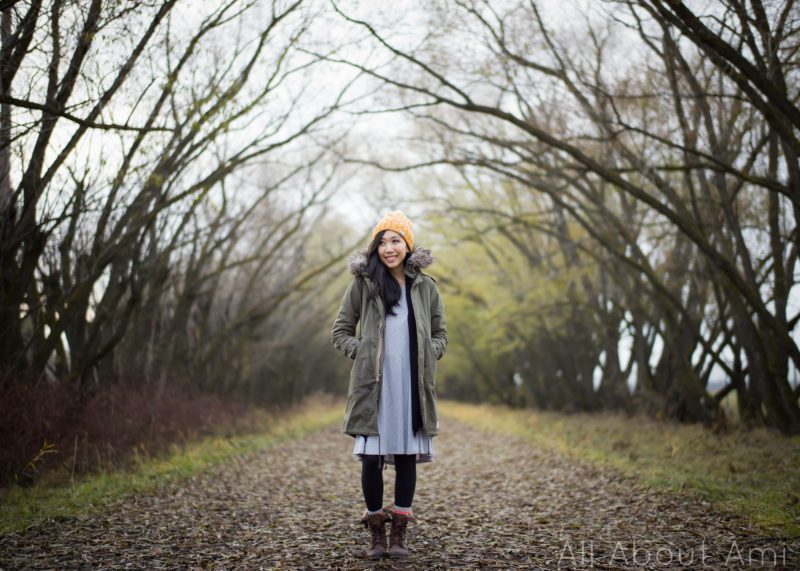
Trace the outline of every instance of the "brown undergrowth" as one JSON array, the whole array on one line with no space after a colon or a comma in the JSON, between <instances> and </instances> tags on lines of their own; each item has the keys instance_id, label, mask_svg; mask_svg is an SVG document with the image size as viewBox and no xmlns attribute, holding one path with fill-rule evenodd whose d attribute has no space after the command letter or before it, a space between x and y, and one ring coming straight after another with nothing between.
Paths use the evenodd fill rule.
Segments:
<instances>
[{"instance_id":1,"label":"brown undergrowth","mask_svg":"<svg viewBox=\"0 0 800 571\"><path fill-rule=\"evenodd\" d=\"M243 402L168 384L160 390L148 385L118 384L97 389L91 397L81 402L74 387L43 382L0 382L0 400L2 407L0 418L0 486L19 484L27 488L44 479L50 481L72 481L75 477L103 470L112 470L126 467L131 461L157 455L175 445L182 445L212 434L238 434L263 431L266 410ZM283 407L275 406L270 409L275 412Z\"/></svg>"}]
</instances>

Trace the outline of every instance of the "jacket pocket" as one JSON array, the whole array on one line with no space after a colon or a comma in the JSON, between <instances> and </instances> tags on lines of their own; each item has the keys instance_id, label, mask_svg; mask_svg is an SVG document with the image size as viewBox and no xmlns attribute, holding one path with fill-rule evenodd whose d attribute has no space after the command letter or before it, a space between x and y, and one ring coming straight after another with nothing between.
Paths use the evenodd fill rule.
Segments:
<instances>
[{"instance_id":1,"label":"jacket pocket","mask_svg":"<svg viewBox=\"0 0 800 571\"><path fill-rule=\"evenodd\" d=\"M355 431L361 431L370 424L371 416L375 408L372 404L374 387L369 384L365 384L352 389L348 395L343 425L344 432L352 433Z\"/></svg>"},{"instance_id":2,"label":"jacket pocket","mask_svg":"<svg viewBox=\"0 0 800 571\"><path fill-rule=\"evenodd\" d=\"M427 337L424 344L425 357L424 362L424 370L423 379L426 385L435 388L435 379L437 367L437 361L431 339Z\"/></svg>"},{"instance_id":3,"label":"jacket pocket","mask_svg":"<svg viewBox=\"0 0 800 571\"><path fill-rule=\"evenodd\" d=\"M369 337L362 337L357 348L351 373L350 386L350 391L374 381L373 375L374 371L373 369L376 352L376 339Z\"/></svg>"}]
</instances>

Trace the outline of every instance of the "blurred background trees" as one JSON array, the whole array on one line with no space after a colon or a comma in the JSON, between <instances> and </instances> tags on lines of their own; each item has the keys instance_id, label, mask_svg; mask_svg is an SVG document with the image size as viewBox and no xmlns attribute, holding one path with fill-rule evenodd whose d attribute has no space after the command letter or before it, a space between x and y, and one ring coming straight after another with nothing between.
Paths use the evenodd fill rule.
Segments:
<instances>
[{"instance_id":1,"label":"blurred background trees","mask_svg":"<svg viewBox=\"0 0 800 571\"><path fill-rule=\"evenodd\" d=\"M793 294L797 262L798 122L797 54L800 11L794 2L633 2L573 3L567 19L552 2L442 1L430 15L427 33L410 39L340 6L339 13L375 50L336 59L339 63L359 70L398 92L402 111L415 116L426 144L416 161L396 161L376 153L365 161L389 171L437 165L459 175L432 194L444 204L441 213L459 210L469 227L458 230L447 256L459 257L463 240L476 241L487 251L513 249L528 265L532 285L549 272L565 283L550 299L562 320L557 328L525 325L528 335L513 338L525 346L496 370L496 381L533 368L521 387L542 406L569 409L645 407L659 415L713 425L724 422L720 399L735 392L739 416L795 434L800 430L797 373L800 357L793 333L800 315ZM476 304L503 310L509 260L495 257L497 278ZM468 271L453 273L454 291L469 291L460 281L487 280ZM528 308L514 305L505 315L516 318ZM540 374L553 387L541 393ZM529 310L542 315L539 304Z\"/></svg>"},{"instance_id":2,"label":"blurred background trees","mask_svg":"<svg viewBox=\"0 0 800 571\"><path fill-rule=\"evenodd\" d=\"M385 210L401 208L415 221L416 243L431 247L451 329L448 355L440 365L439 396L569 411L622 410L723 427L731 415L790 434L800 433L797 268L800 189L798 74L800 9L794 1L764 2L441 0L388 9L375 3L261 0L134 2L0 2L0 388L5 396L22 386L74 395L76 411L107 386L136 386L154 396L176 389L263 404L290 403L318 389L343 395L349 364L329 346L328 331L349 278L344 258L367 242L370 227Z\"/></svg>"}]
</instances>

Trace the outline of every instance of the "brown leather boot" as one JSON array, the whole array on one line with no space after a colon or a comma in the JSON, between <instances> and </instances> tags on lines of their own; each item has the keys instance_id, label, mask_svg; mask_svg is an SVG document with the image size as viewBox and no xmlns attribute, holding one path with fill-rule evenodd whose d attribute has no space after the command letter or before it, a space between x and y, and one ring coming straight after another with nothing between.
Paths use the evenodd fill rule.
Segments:
<instances>
[{"instance_id":1,"label":"brown leather boot","mask_svg":"<svg viewBox=\"0 0 800 571\"><path fill-rule=\"evenodd\" d=\"M388 550L388 556L391 558L403 558L408 556L408 551L406 547L406 534L407 526L410 521L416 522L416 518L411 514L401 514L397 513L393 510L389 509L389 513L391 517L392 522L390 534L390 546Z\"/></svg>"},{"instance_id":2,"label":"brown leather boot","mask_svg":"<svg viewBox=\"0 0 800 571\"><path fill-rule=\"evenodd\" d=\"M366 552L365 556L370 559L379 559L384 557L387 551L386 523L392 519L386 511L382 509L378 514L368 514L366 510L361 520L365 527L371 531L371 546Z\"/></svg>"}]
</instances>

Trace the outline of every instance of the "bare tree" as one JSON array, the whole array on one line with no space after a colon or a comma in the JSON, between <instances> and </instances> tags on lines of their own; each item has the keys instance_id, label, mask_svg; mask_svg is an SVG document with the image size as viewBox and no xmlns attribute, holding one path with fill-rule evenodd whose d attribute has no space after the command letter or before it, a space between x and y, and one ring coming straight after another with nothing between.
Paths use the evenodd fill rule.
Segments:
<instances>
[{"instance_id":1,"label":"bare tree","mask_svg":"<svg viewBox=\"0 0 800 571\"><path fill-rule=\"evenodd\" d=\"M155 3L93 1L88 8L57 0L3 7L2 86L0 117L2 196L0 263L0 362L80 381L83 394L99 379L136 378L162 381L207 374L217 388L236 382L240 371L224 364L295 287L300 287L315 270L292 276L276 271L275 254L292 241L331 195L329 184L312 173L317 165L337 166L326 159L328 146L335 143L336 133L317 133L339 105L347 86L311 108L307 102L312 68L319 61L296 49L316 14L301 2L231 0L203 8L175 1ZM254 312L255 298L265 303Z\"/></svg>"},{"instance_id":2,"label":"bare tree","mask_svg":"<svg viewBox=\"0 0 800 571\"><path fill-rule=\"evenodd\" d=\"M714 422L719 415L718 402L706 388L712 370L724 371L748 412L789 434L800 432L800 407L789 383L790 366L800 368L800 352L791 335L798 317L785 314L796 262L796 197L793 113L797 97L793 56L797 41L797 11L792 1L744 12L739 2L726 3L721 13L695 14L680 2L616 3L597 19L587 17L579 47L555 33L534 2L498 3L443 1L438 30L411 48L389 40L376 25L338 10L342 17L369 36L382 57L391 57L395 66L373 65L371 59L329 57L398 90L405 100L401 108L450 135L452 143L439 157L413 166L435 163L487 170L545 197L557 213L546 227L563 238L565 259L576 246L558 217L576 222L607 254L582 249L582 255L605 261L599 281L580 285L619 307L588 307L603 323L604 384L618 394L624 372L613 360L617 325L630 313L639 388L661 396L661 408L676 417ZM613 34L622 30L631 44L649 55L620 68L609 65ZM451 30L465 31L445 41L478 47L471 61L442 58L439 41ZM748 46L749 62L727 49L732 38ZM664 345L658 360L651 369L652 330ZM610 276L623 288L610 301L607 287ZM776 89L764 82L765 77L778 78ZM637 291L649 297L648 304L638 302ZM701 27L702 21L715 22L715 28Z\"/></svg>"}]
</instances>

